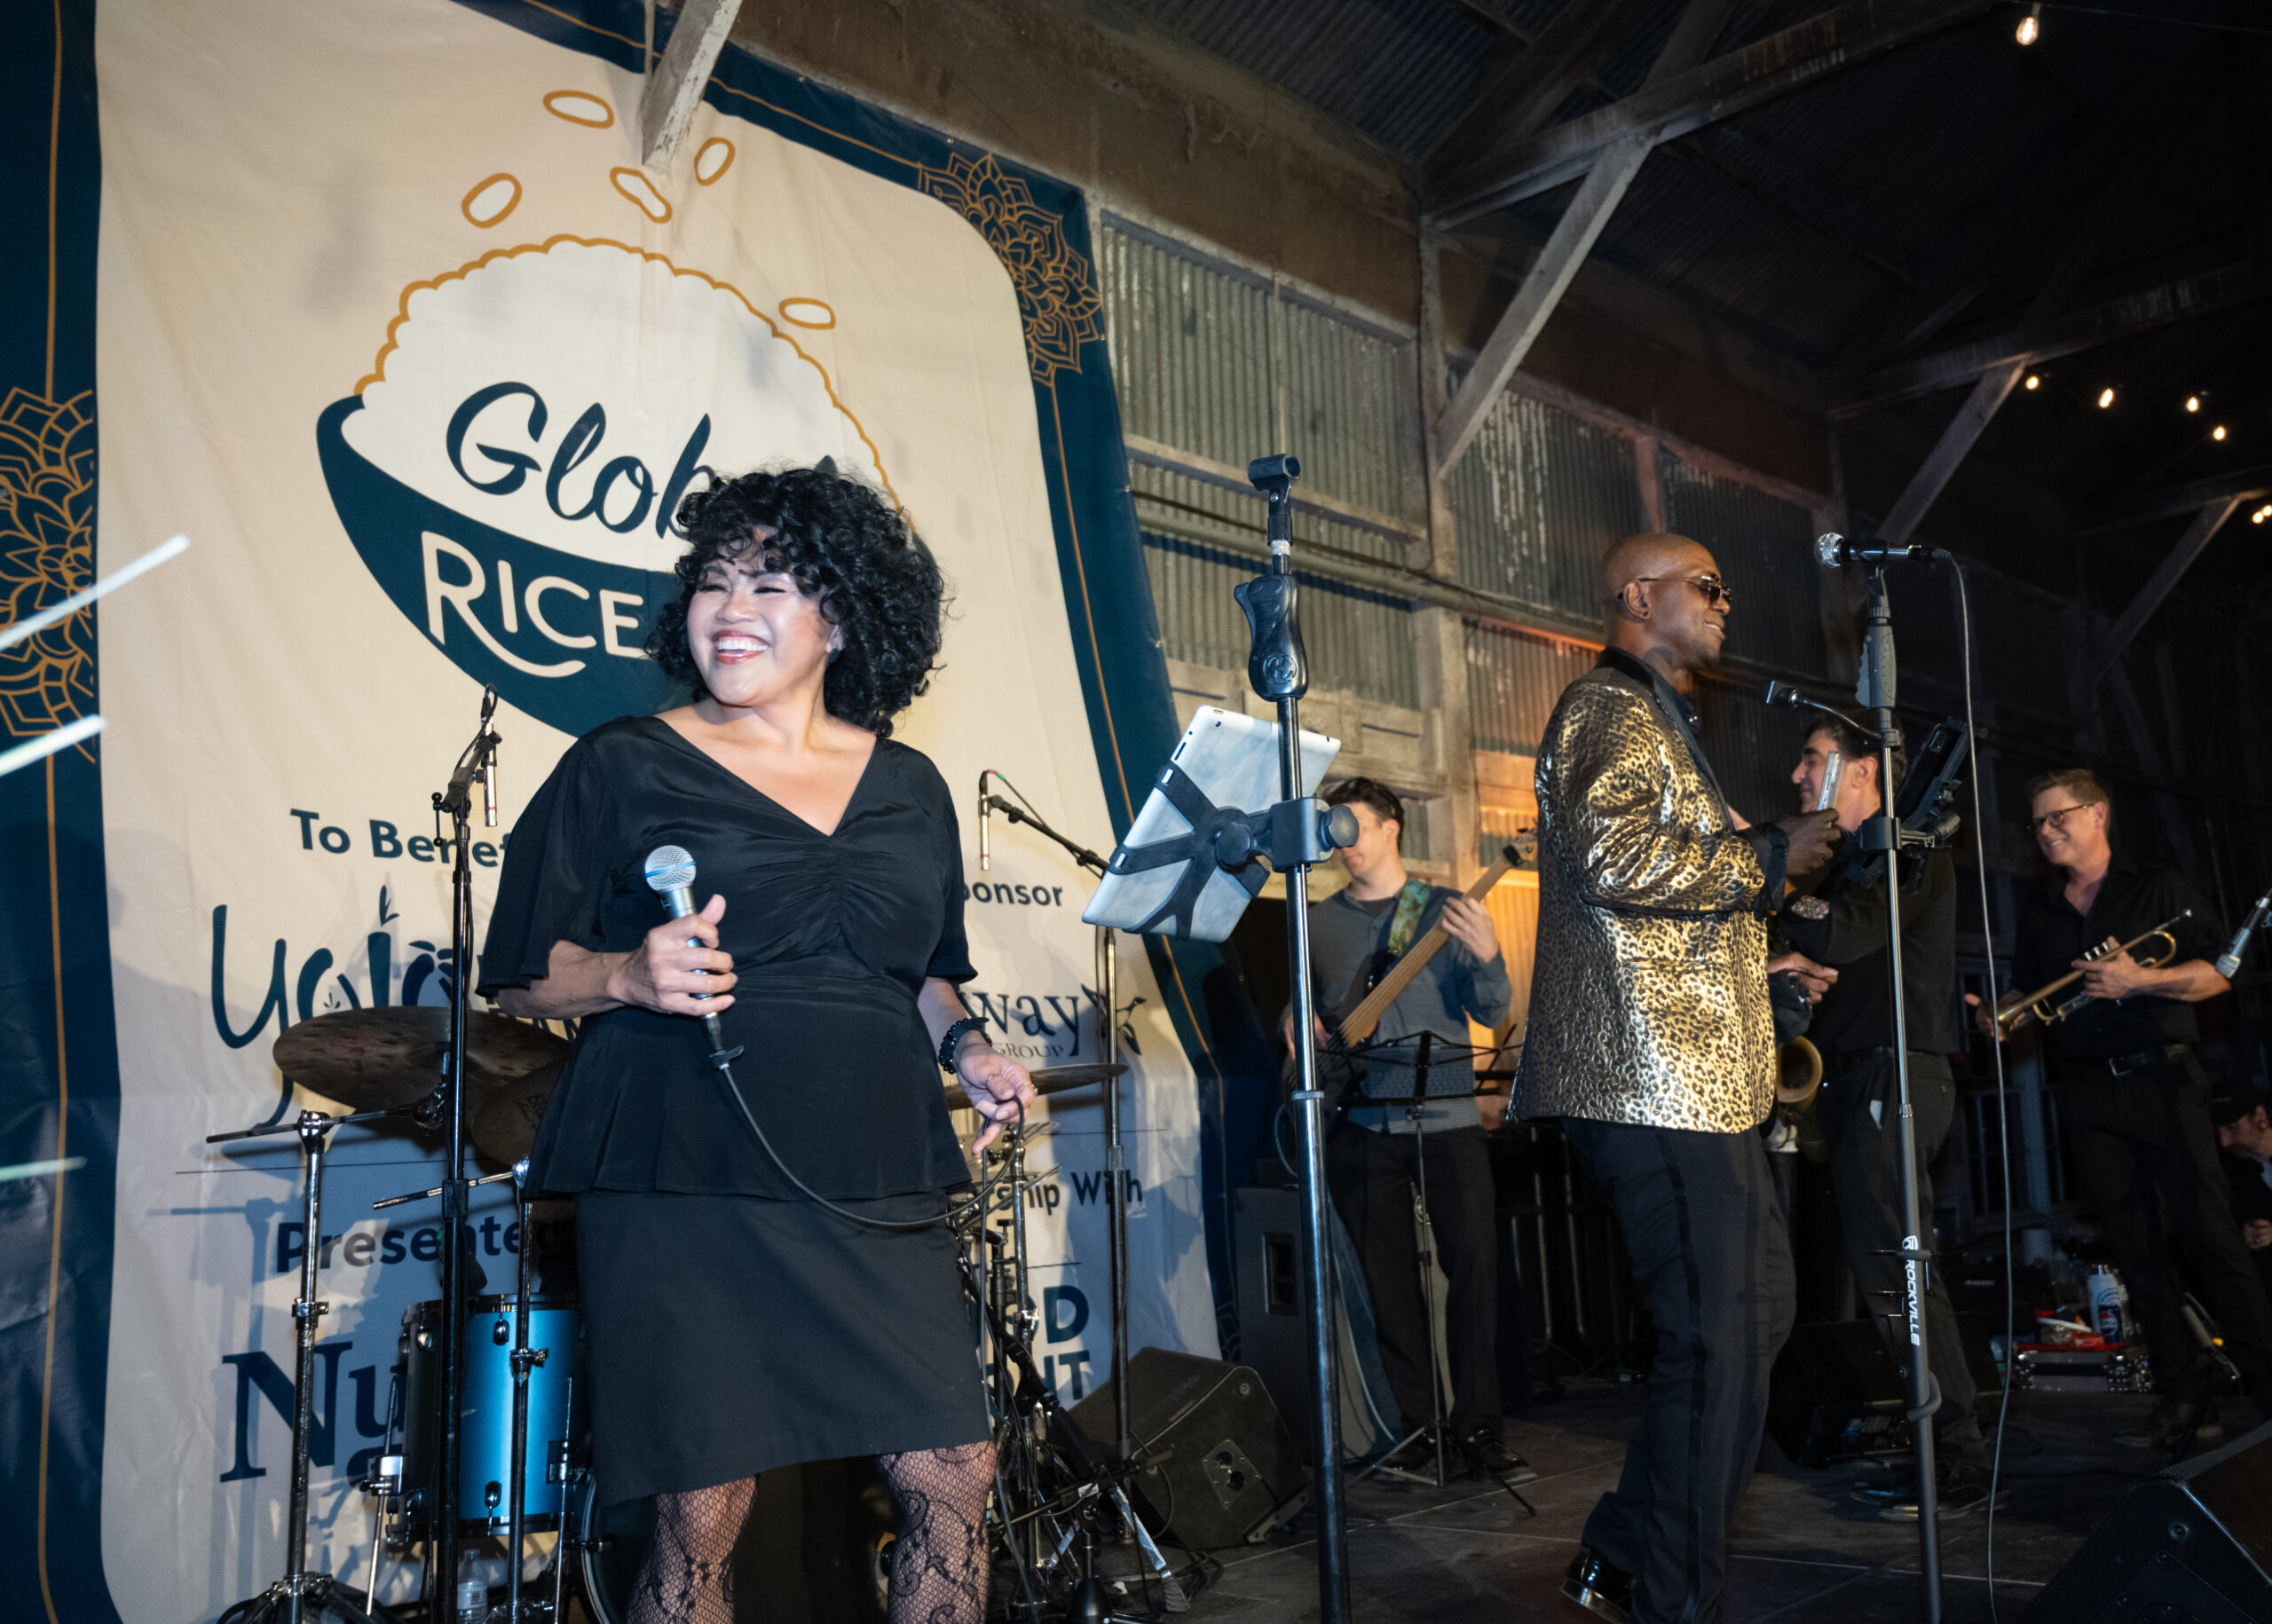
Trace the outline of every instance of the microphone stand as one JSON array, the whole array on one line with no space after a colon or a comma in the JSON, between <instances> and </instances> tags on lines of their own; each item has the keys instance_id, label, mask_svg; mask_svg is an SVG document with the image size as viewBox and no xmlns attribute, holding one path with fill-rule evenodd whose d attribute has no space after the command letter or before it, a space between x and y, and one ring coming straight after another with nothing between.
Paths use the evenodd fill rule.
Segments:
<instances>
[{"instance_id":1,"label":"microphone stand","mask_svg":"<svg viewBox=\"0 0 2272 1624\"><path fill-rule=\"evenodd\" d=\"M1132 1455L1126 1374L1128 1346L1126 1326L1128 1294L1127 1188L1120 1110L1120 1078L1108 1076L1104 1084L1106 1163L1108 1188L1108 1272L1111 1303L1110 1379L1112 1383L1116 1462L1124 1464ZM1095 926L1095 971L1099 1006L1099 1060L1108 1065L1116 1062L1117 1029L1116 941L1112 926ZM1061 847L1084 868L1102 878L1108 869L1106 858L1057 831L1035 814L997 795L986 795L981 804L1006 816L1013 824L1024 824Z\"/></svg>"},{"instance_id":2,"label":"microphone stand","mask_svg":"<svg viewBox=\"0 0 2272 1624\"><path fill-rule=\"evenodd\" d=\"M1941 1399L1931 1374L1924 1302L1929 1283L1930 1235L1919 1198L1920 1165L1912 1094L1899 895L1901 831L1895 809L1894 753L1903 741L1895 711L1896 661L1884 567L1874 563L1866 572L1864 653L1856 700L1874 715L1878 741L1880 811L1861 826L1862 847L1883 854L1895 1062L1897 1081L1905 1315L1908 1347L1905 1373L1917 1483L1923 1616L1929 1624L1939 1624L1943 1606L1933 1417Z\"/></svg>"},{"instance_id":3,"label":"microphone stand","mask_svg":"<svg viewBox=\"0 0 2272 1624\"><path fill-rule=\"evenodd\" d=\"M493 761L500 739L491 725L498 694L485 688L478 731L461 756L445 790L431 796L438 842L445 813L451 822L453 965L448 1044L443 1078L446 1147L441 1193L442 1393L446 1406L439 1431L430 1615L439 1621L455 1608L460 1526L456 1503L462 1422L468 1281L463 1266L469 1188L465 1180L466 1061L473 976L473 936L469 840L472 782L478 777L484 788L485 826L494 827L499 820Z\"/></svg>"},{"instance_id":4,"label":"microphone stand","mask_svg":"<svg viewBox=\"0 0 2272 1624\"><path fill-rule=\"evenodd\" d=\"M1298 1087L1292 1097L1301 1135L1303 1209L1301 1260L1312 1377L1321 1624L1347 1624L1353 1613L1340 1453L1339 1393L1334 1351L1322 1092L1318 1087L1314 1039L1315 1013L1307 911L1310 859L1305 851L1281 866L1285 884ZM1267 497L1268 572L1233 589L1249 620L1252 642L1247 673L1256 694L1276 704L1282 806L1296 803L1304 793L1300 753L1299 701L1307 689L1306 662L1299 628L1297 584L1290 566L1290 494L1301 468L1296 457L1282 453L1250 462L1250 482Z\"/></svg>"}]
</instances>

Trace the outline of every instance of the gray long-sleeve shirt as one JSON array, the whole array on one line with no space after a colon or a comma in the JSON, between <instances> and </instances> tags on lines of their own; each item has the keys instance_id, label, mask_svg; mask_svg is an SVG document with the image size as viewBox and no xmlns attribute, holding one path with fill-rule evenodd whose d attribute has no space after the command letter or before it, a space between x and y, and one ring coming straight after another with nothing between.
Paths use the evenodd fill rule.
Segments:
<instances>
[{"instance_id":1,"label":"gray long-sleeve shirt","mask_svg":"<svg viewBox=\"0 0 2272 1624\"><path fill-rule=\"evenodd\" d=\"M1416 1090L1412 1058L1421 1031L1432 1032L1445 1056L1431 1062L1427 1094L1454 1096L1425 1108L1428 1130L1476 1125L1468 1018L1494 1026L1505 1018L1512 998L1503 953L1485 964L1455 938L1447 942L1384 1013L1365 1059L1364 1094L1379 1097L1411 1096ZM1387 946L1395 909L1395 895L1372 903L1358 902L1345 889L1309 910L1314 994L1321 1018L1345 1012L1361 998L1369 970ZM1403 1119L1404 1107L1357 1107L1347 1113L1349 1122L1375 1130ZM1413 937L1415 942L1437 923L1446 902L1459 893L1432 887Z\"/></svg>"}]
</instances>

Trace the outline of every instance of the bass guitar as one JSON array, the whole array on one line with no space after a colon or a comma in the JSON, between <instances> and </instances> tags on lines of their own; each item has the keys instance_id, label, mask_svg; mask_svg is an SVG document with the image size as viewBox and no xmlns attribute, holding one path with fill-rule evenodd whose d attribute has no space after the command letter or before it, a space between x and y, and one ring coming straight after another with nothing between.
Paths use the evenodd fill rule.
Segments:
<instances>
[{"instance_id":1,"label":"bass guitar","mask_svg":"<svg viewBox=\"0 0 2272 1624\"><path fill-rule=\"evenodd\" d=\"M1384 950L1377 954L1361 989L1353 987L1344 1007L1321 1016L1327 1032L1317 1049L1316 1072L1319 1089L1335 1101L1337 1113L1354 1101L1364 1071L1361 1047L1371 1039L1385 1013L1451 937L1440 919L1398 956ZM1503 846L1501 855L1463 895L1479 903L1498 882L1536 848L1535 836L1525 835L1518 843ZM1286 1068L1287 1087L1294 1087L1295 1061L1290 1054Z\"/></svg>"}]
</instances>

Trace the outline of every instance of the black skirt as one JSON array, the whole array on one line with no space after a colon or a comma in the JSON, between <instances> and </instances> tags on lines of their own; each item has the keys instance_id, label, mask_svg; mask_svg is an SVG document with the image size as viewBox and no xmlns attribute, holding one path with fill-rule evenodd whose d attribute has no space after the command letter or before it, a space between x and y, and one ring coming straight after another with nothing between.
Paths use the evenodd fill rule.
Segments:
<instances>
[{"instance_id":1,"label":"black skirt","mask_svg":"<svg viewBox=\"0 0 2272 1624\"><path fill-rule=\"evenodd\" d=\"M956 1242L942 1226L893 1232L861 1226L811 1202L750 1196L589 1190L579 1196L577 1230L596 1478L604 1503L709 1486L797 1462L951 1447L984 1441L990 1435L974 1321L959 1281ZM943 1210L943 1196L919 1194L838 1203L882 1218L907 1220Z\"/></svg>"}]
</instances>

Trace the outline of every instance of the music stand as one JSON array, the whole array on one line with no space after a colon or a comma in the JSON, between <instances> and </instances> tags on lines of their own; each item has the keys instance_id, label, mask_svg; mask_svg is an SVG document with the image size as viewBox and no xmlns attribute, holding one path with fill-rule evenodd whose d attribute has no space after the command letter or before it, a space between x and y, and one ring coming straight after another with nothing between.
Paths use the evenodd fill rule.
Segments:
<instances>
[{"instance_id":1,"label":"music stand","mask_svg":"<svg viewBox=\"0 0 2272 1624\"><path fill-rule=\"evenodd\" d=\"M1254 812L1217 803L1176 759L1163 768L1144 812L1160 803L1183 823L1187 832L1157 840L1140 813L1083 918L1088 922L1123 924L1124 927L1220 942L1265 881L1259 857L1285 877L1290 967L1297 1032L1294 1047L1299 1085L1292 1097L1302 1127L1302 1260L1312 1378L1318 1494L1321 1624L1347 1624L1352 1609L1339 1455L1338 1380L1333 1355L1322 1104L1314 1042L1314 1004L1307 918L1307 870L1356 839L1357 821L1346 808L1325 808L1313 797L1324 761L1310 771L1312 749L1299 725L1299 699L1307 690L1307 670L1298 625L1297 582L1290 564L1290 491L1301 470L1297 458L1281 453L1250 463L1249 479L1268 500L1269 572L1234 589L1253 634L1248 672L1253 690L1276 707L1277 801ZM1138 911L1133 901L1152 887L1124 881L1172 870L1172 883Z\"/></svg>"},{"instance_id":2,"label":"music stand","mask_svg":"<svg viewBox=\"0 0 2272 1624\"><path fill-rule=\"evenodd\" d=\"M1438 1330L1433 1275L1436 1259L1432 1239L1424 1237L1418 1217L1413 1225L1415 1264L1423 1295L1424 1320L1426 1328L1431 1411L1426 1428L1433 1439L1434 1469L1432 1480L1384 1464L1418 1433L1419 1428L1406 1435L1356 1475L1360 1480L1383 1470L1442 1489L1449 1481L1447 1455L1441 1345ZM1427 1197L1425 1111L1429 1104L1449 1100L1473 1099L1490 1091L1479 1087L1447 1092L1429 1091L1428 1074L1436 1052L1434 1033L1424 1030L1416 1037L1377 1042L1350 1051L1354 1057L1388 1058L1383 1052L1408 1042L1416 1044L1412 1093L1400 1096L1357 1094L1363 1107L1403 1107L1415 1140L1416 1180L1421 1213L1427 1218L1427 1237L1432 1237L1433 1216ZM1534 1518L1536 1509L1511 1485L1494 1472L1489 1475ZM1487 1050L1468 1045L1460 1058L1471 1061L1477 1055L1499 1053L1498 1045Z\"/></svg>"}]
</instances>

